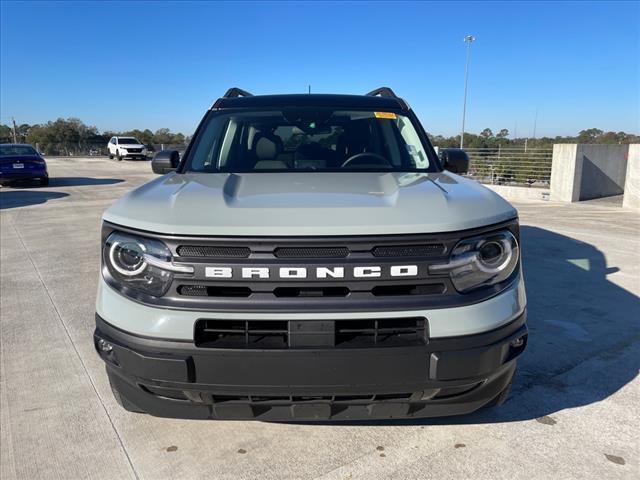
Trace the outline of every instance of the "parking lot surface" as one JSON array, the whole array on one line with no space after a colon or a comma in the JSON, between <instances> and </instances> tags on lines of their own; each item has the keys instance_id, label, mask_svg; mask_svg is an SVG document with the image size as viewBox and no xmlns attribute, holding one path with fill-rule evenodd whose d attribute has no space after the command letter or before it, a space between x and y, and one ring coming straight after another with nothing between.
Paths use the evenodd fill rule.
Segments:
<instances>
[{"instance_id":1,"label":"parking lot surface","mask_svg":"<svg viewBox=\"0 0 640 480\"><path fill-rule=\"evenodd\" d=\"M94 305L99 266L101 212L125 192L153 178L149 163L74 158L48 160L52 184L43 188L0 188L1 402L1 478L114 478L245 478L294 479L449 478L638 478L640 449L640 299L640 219L637 213L623 210L613 201L564 205L547 202L516 204L521 218L524 265L529 305L530 346L522 359L512 395L503 407L455 418L340 424L312 424L174 420L127 413L113 399L102 362L93 350Z\"/></svg>"}]
</instances>

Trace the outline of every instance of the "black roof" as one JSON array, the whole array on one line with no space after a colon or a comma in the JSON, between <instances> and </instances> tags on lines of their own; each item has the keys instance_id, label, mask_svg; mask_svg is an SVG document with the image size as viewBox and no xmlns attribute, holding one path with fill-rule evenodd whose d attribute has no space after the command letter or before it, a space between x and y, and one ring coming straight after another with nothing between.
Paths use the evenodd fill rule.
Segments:
<instances>
[{"instance_id":1,"label":"black roof","mask_svg":"<svg viewBox=\"0 0 640 480\"><path fill-rule=\"evenodd\" d=\"M382 110L395 109L409 110L408 104L399 98L365 95L319 94L282 94L280 95L269 95L241 96L228 98L222 97L215 102L212 108L249 108L294 106L309 107L357 108L373 108Z\"/></svg>"}]
</instances>

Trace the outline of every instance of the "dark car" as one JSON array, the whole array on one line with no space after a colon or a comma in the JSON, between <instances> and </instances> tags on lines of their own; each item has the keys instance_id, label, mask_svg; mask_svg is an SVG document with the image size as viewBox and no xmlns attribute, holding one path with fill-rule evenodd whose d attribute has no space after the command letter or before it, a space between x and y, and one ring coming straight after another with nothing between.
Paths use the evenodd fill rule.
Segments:
<instances>
[{"instance_id":1,"label":"dark car","mask_svg":"<svg viewBox=\"0 0 640 480\"><path fill-rule=\"evenodd\" d=\"M0 185L5 185L12 182L21 181L39 181L41 186L45 186L49 184L49 177L45 160L35 148L28 144L0 144Z\"/></svg>"}]
</instances>

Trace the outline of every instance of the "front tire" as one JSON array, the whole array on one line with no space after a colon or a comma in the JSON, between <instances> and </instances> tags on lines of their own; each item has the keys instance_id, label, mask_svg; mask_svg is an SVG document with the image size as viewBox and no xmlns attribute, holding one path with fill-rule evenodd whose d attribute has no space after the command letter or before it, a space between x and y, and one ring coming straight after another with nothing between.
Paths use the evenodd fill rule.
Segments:
<instances>
[{"instance_id":1,"label":"front tire","mask_svg":"<svg viewBox=\"0 0 640 480\"><path fill-rule=\"evenodd\" d=\"M117 150L116 153L116 157L117 161L122 161L122 157L119 152L119 150Z\"/></svg>"},{"instance_id":2,"label":"front tire","mask_svg":"<svg viewBox=\"0 0 640 480\"><path fill-rule=\"evenodd\" d=\"M40 179L40 186L48 186L49 184L49 178L47 177L45 177Z\"/></svg>"}]
</instances>

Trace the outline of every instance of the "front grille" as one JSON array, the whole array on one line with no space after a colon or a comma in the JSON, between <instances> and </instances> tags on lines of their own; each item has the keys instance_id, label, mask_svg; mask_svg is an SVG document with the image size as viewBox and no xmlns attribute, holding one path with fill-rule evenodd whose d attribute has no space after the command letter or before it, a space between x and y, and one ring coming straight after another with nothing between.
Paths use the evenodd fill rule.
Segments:
<instances>
[{"instance_id":1,"label":"front grille","mask_svg":"<svg viewBox=\"0 0 640 480\"><path fill-rule=\"evenodd\" d=\"M143 231L138 234L163 242L175 256L176 263L193 266L193 273L176 273L164 296L152 298L135 293L136 300L156 307L218 312L322 313L384 311L418 312L423 310L475 304L493 296L516 278L517 271L500 285L475 290L463 294L456 291L449 274L436 272L431 266L446 263L451 252L460 239L506 228L517 234L517 222L511 221L501 224L458 232L412 234L332 236L195 236L155 234ZM106 223L102 233L105 241L111 231L128 229Z\"/></svg>"},{"instance_id":2,"label":"front grille","mask_svg":"<svg viewBox=\"0 0 640 480\"><path fill-rule=\"evenodd\" d=\"M139 148L127 148L127 153L141 153L142 150Z\"/></svg>"},{"instance_id":3,"label":"front grille","mask_svg":"<svg viewBox=\"0 0 640 480\"><path fill-rule=\"evenodd\" d=\"M404 245L382 246L377 246L373 248L372 253L374 257L425 257L436 256L444 254L446 250L444 244L431 244L427 245Z\"/></svg>"},{"instance_id":4,"label":"front grille","mask_svg":"<svg viewBox=\"0 0 640 480\"><path fill-rule=\"evenodd\" d=\"M208 246L186 245L177 247L177 252L179 256L192 257L230 258L245 258L249 257L251 250L247 247L217 246Z\"/></svg>"},{"instance_id":5,"label":"front grille","mask_svg":"<svg viewBox=\"0 0 640 480\"><path fill-rule=\"evenodd\" d=\"M348 247L281 247L274 250L274 255L279 258L346 258L350 253Z\"/></svg>"},{"instance_id":6,"label":"front grille","mask_svg":"<svg viewBox=\"0 0 640 480\"><path fill-rule=\"evenodd\" d=\"M399 318L317 321L253 320L200 319L196 322L194 340L197 347L206 348L226 348L230 349L241 348L278 349L321 347L385 347L419 345L426 343L425 317L412 317L410 318Z\"/></svg>"},{"instance_id":7,"label":"front grille","mask_svg":"<svg viewBox=\"0 0 640 480\"><path fill-rule=\"evenodd\" d=\"M176 250L179 256L192 257L233 258L248 258L253 253L265 253L260 247L251 248L243 246L237 247L233 246L203 245L180 245ZM329 246L327 247L277 247L269 249L275 258L312 259L348 258L351 252L347 246ZM404 245L376 246L368 250L373 257L389 258L396 257L400 258L413 257L432 257L442 255L446 252L446 247L442 244L430 244L426 245Z\"/></svg>"},{"instance_id":8,"label":"front grille","mask_svg":"<svg viewBox=\"0 0 640 480\"><path fill-rule=\"evenodd\" d=\"M177 292L180 296L195 297L226 297L247 298L256 293L263 295L270 295L277 298L347 298L353 293L350 288L343 286L278 286L267 291L268 287L255 291L249 287L233 285L216 286L201 284L185 284L177 286ZM430 284L384 285L374 285L371 289L359 290L357 294L377 297L408 296L425 296L440 295L446 293L446 286L442 283L432 283Z\"/></svg>"}]
</instances>

